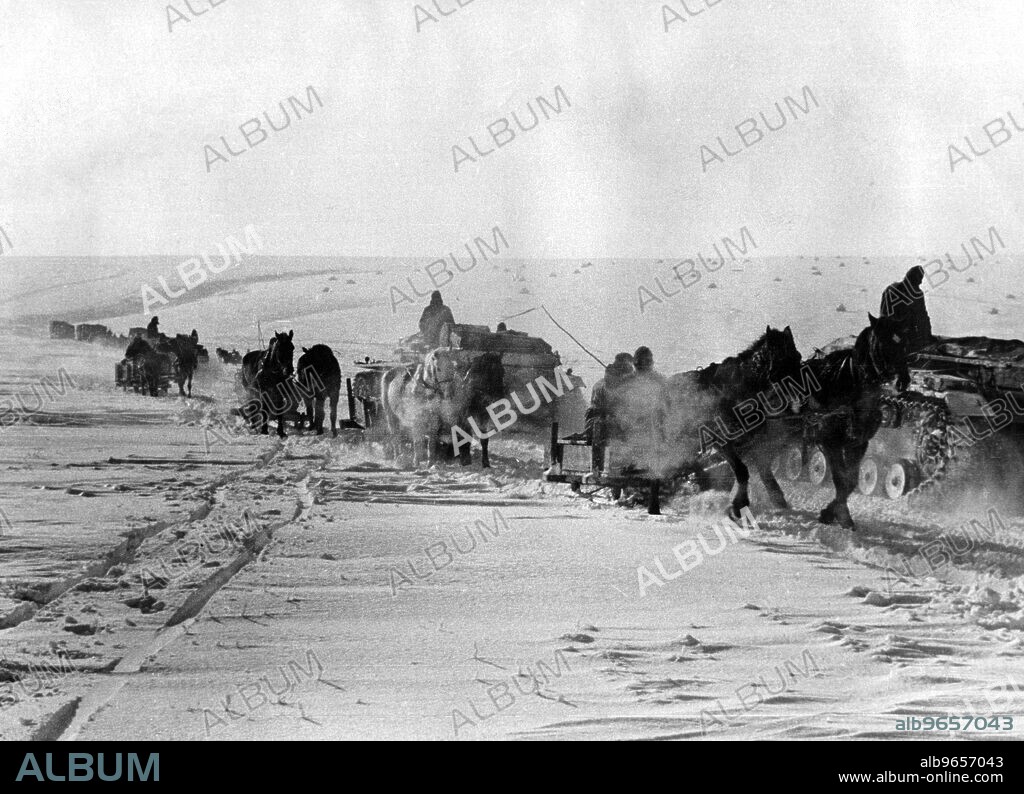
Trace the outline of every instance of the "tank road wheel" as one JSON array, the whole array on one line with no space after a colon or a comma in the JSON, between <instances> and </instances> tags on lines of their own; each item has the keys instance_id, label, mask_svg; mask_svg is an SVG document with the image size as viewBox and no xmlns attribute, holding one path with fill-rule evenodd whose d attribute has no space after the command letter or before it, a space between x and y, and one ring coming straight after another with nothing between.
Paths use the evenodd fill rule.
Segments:
<instances>
[{"instance_id":1,"label":"tank road wheel","mask_svg":"<svg viewBox=\"0 0 1024 794\"><path fill-rule=\"evenodd\" d=\"M886 495L891 499L899 499L917 485L919 479L917 466L907 459L902 459L891 464L886 471L885 484Z\"/></svg>"},{"instance_id":2,"label":"tank road wheel","mask_svg":"<svg viewBox=\"0 0 1024 794\"><path fill-rule=\"evenodd\" d=\"M880 407L881 415L881 427L891 427L895 428L900 426L901 415L898 406L891 403L883 401Z\"/></svg>"},{"instance_id":3,"label":"tank road wheel","mask_svg":"<svg viewBox=\"0 0 1024 794\"><path fill-rule=\"evenodd\" d=\"M828 463L823 451L819 447L815 447L809 459L807 468L808 472L808 478L813 485L818 486L822 485L830 475Z\"/></svg>"},{"instance_id":4,"label":"tank road wheel","mask_svg":"<svg viewBox=\"0 0 1024 794\"><path fill-rule=\"evenodd\" d=\"M784 478L790 481L796 481L800 479L803 473L803 460L802 451L799 445L789 445L781 454L779 469L775 471L776 475L781 474Z\"/></svg>"},{"instance_id":5,"label":"tank road wheel","mask_svg":"<svg viewBox=\"0 0 1024 794\"><path fill-rule=\"evenodd\" d=\"M869 456L865 456L860 465L858 483L858 491L865 496L870 496L874 494L878 488L879 478L879 466L876 459Z\"/></svg>"}]
</instances>

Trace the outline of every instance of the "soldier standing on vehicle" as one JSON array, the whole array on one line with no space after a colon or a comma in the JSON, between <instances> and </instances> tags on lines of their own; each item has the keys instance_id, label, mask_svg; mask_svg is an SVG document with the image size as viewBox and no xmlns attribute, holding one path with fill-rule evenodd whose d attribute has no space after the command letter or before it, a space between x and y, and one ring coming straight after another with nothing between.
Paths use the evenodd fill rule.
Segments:
<instances>
[{"instance_id":1,"label":"soldier standing on vehicle","mask_svg":"<svg viewBox=\"0 0 1024 794\"><path fill-rule=\"evenodd\" d=\"M419 322L419 329L423 342L431 349L439 346L441 334L445 324L456 324L449 307L444 304L440 291L435 290L432 294L430 304L424 309Z\"/></svg>"},{"instance_id":2,"label":"soldier standing on vehicle","mask_svg":"<svg viewBox=\"0 0 1024 794\"><path fill-rule=\"evenodd\" d=\"M896 318L905 336L904 342L909 353L913 352L933 344L931 323L921 288L925 273L921 266L913 266L907 273L902 281L890 284L883 293L880 310L881 316L891 316ZM896 386L899 391L905 391L909 385L909 369L904 364L897 378Z\"/></svg>"},{"instance_id":3,"label":"soldier standing on vehicle","mask_svg":"<svg viewBox=\"0 0 1024 794\"><path fill-rule=\"evenodd\" d=\"M892 316L896 318L907 335L907 345L910 350L918 350L932 343L932 328L921 287L924 277L924 272L922 266L915 266L909 270L903 280L889 285L883 293L880 312L882 316Z\"/></svg>"}]
</instances>

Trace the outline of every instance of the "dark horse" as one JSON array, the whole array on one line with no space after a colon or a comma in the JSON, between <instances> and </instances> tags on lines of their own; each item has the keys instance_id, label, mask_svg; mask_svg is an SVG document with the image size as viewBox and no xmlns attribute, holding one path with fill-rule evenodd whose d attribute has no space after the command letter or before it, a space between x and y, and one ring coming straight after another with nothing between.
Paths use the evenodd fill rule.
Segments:
<instances>
[{"instance_id":1,"label":"dark horse","mask_svg":"<svg viewBox=\"0 0 1024 794\"><path fill-rule=\"evenodd\" d=\"M139 377L136 383L141 382L141 386L153 397L158 396L161 376L167 358L155 349L142 337L136 336L126 348L125 358L131 361L135 370Z\"/></svg>"},{"instance_id":2,"label":"dark horse","mask_svg":"<svg viewBox=\"0 0 1024 794\"><path fill-rule=\"evenodd\" d=\"M473 359L458 389L457 425L473 437L478 438L482 454L482 468L490 468L488 442L493 430L493 423L487 408L505 397L504 371L501 352L489 352ZM471 461L471 445L469 441L457 445L461 466L469 465ZM533 404L537 407L540 403L532 383L527 385L533 397Z\"/></svg>"},{"instance_id":3,"label":"dark horse","mask_svg":"<svg viewBox=\"0 0 1024 794\"><path fill-rule=\"evenodd\" d=\"M276 333L265 351L250 351L243 358L241 375L242 383L250 399L247 409L251 419L255 406L260 422L260 433L269 433L268 423L271 418L277 418L277 436L285 438L285 416L294 399L289 389L293 370L294 345L292 341L293 331ZM278 401L275 405L273 394L276 390Z\"/></svg>"},{"instance_id":4,"label":"dark horse","mask_svg":"<svg viewBox=\"0 0 1024 794\"><path fill-rule=\"evenodd\" d=\"M805 362L818 383L809 400L810 411L803 422L804 445L815 443L821 447L830 468L835 488L835 498L820 512L819 521L826 524L837 523L851 531L856 529L847 505L847 498L857 486L860 466L870 440L881 426L882 416L880 401L882 386L906 371L909 341L894 317L875 318L869 314L869 326L860 333L852 349L835 351Z\"/></svg>"},{"instance_id":5,"label":"dark horse","mask_svg":"<svg viewBox=\"0 0 1024 794\"><path fill-rule=\"evenodd\" d=\"M801 357L788 326L782 331L768 326L764 334L740 354L697 371L673 375L669 381L669 407L670 425L677 425L667 438L679 440L679 422L687 438L682 447L690 455L696 456L715 448L727 460L735 475L736 491L728 511L729 518L739 522L742 509L749 507L748 485L749 472L741 457L765 434L767 416L776 415L796 406L785 389L800 372ZM754 465L765 484L773 503L782 509L789 506L768 465L758 460ZM699 448L693 451L694 440ZM769 399L774 393L775 401Z\"/></svg>"},{"instance_id":6,"label":"dark horse","mask_svg":"<svg viewBox=\"0 0 1024 794\"><path fill-rule=\"evenodd\" d=\"M198 364L198 358L196 337L181 334L177 334L173 340L169 339L159 344L157 349L161 352L168 353L174 356L176 360L174 371L175 379L179 387L179 396L186 396L185 385L187 381L188 388L187 396L191 398L191 392L193 376Z\"/></svg>"},{"instance_id":7,"label":"dark horse","mask_svg":"<svg viewBox=\"0 0 1024 794\"><path fill-rule=\"evenodd\" d=\"M337 412L341 383L340 366L330 347L319 343L310 348L303 348L303 354L298 361L296 379L299 392L304 400L306 417L311 429L315 429L318 435L323 435L325 398L330 399L330 424L332 436L337 437Z\"/></svg>"}]
</instances>

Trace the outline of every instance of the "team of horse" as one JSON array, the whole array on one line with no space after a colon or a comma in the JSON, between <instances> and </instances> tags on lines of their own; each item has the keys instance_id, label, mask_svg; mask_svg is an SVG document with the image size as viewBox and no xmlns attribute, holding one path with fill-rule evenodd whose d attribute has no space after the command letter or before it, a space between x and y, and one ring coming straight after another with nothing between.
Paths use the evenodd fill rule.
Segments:
<instances>
[{"instance_id":1,"label":"team of horse","mask_svg":"<svg viewBox=\"0 0 1024 794\"><path fill-rule=\"evenodd\" d=\"M151 396L158 396L162 374L169 363L172 375L179 388L179 395L191 397L193 377L198 364L197 340L194 336L179 334L172 339L163 337L152 344L141 336L134 337L126 349L125 358L132 362L140 378L142 387Z\"/></svg>"},{"instance_id":2,"label":"team of horse","mask_svg":"<svg viewBox=\"0 0 1024 794\"><path fill-rule=\"evenodd\" d=\"M417 367L396 366L382 375L380 396L386 452L396 458L407 441L411 445L413 462L416 467L425 460L431 464L439 460L440 439L449 438L453 425L462 428L469 437L475 428L485 435L492 427L487 408L505 395L505 375L500 353L486 353L476 358L462 372L450 350L440 348L428 353ZM331 436L338 436L337 411L341 387L341 367L330 346L319 344L306 348L294 367L294 331L274 333L265 350L251 351L242 358L241 382L248 400L243 412L255 430L268 435L271 420L276 422L278 436L285 439L287 417L293 414L300 403L304 403L306 424L319 435L324 434L325 404L329 403ZM479 438L482 468L490 467L487 438ZM459 451L460 462L468 466L472 452L467 443Z\"/></svg>"},{"instance_id":3,"label":"team of horse","mask_svg":"<svg viewBox=\"0 0 1024 794\"><path fill-rule=\"evenodd\" d=\"M695 450L708 426L731 418L736 432L716 437L715 449L733 470L736 487L727 514L736 521L749 505L749 463L760 476L773 507L787 510L788 504L772 470L772 453L797 436L805 445L818 444L829 463L836 495L820 513L819 521L856 529L846 501L857 485L859 468L869 442L881 424L881 387L905 371L909 349L892 318L869 316L869 325L859 334L853 347L802 360L789 327L780 330L771 327L741 353L702 369L675 375L665 381L660 444L677 456L668 467L695 469ZM507 395L501 353L484 353L461 367L450 349L438 348L425 355L420 365L399 365L383 373L379 393L387 455L397 457L406 443L411 445L413 466L438 462L441 445L457 426L480 443L482 468L491 466L487 440L491 419L488 407ZM338 435L337 407L341 388L341 366L329 347L320 343L304 349L295 369L294 331L274 333L265 350L250 351L242 358L241 381L249 401L242 413L259 432L268 434L270 421L276 421L278 437L286 438L286 419L303 402L309 429L324 434L325 402L330 404L329 424L333 437ZM799 401L779 401L775 413L803 414L798 422L735 422L742 409L788 380L795 381L806 367L812 385ZM191 394L191 379L195 366L195 349L189 337L180 335L165 347L177 357L179 392ZM126 353L155 385L160 351L137 337ZM472 460L468 443L455 450L463 466Z\"/></svg>"},{"instance_id":4,"label":"team of horse","mask_svg":"<svg viewBox=\"0 0 1024 794\"><path fill-rule=\"evenodd\" d=\"M485 353L475 358L462 373L451 352L441 347L428 353L421 364L413 369L397 367L385 372L381 384L381 404L387 431L389 452L396 455L404 440L411 441L414 465L418 465L425 453L428 464L437 461L441 439L451 438L453 426L461 428L466 436L474 437L473 428L480 430L481 464L483 468L490 468L488 437L492 421L487 407L506 396L505 376L501 353ZM471 446L467 443L459 446L459 458L462 465L470 464Z\"/></svg>"},{"instance_id":5,"label":"team of horse","mask_svg":"<svg viewBox=\"0 0 1024 794\"><path fill-rule=\"evenodd\" d=\"M772 470L773 454L796 437L806 447L816 445L822 449L832 475L836 495L819 513L819 522L856 530L846 501L857 485L860 466L870 442L882 423L881 398L883 386L905 371L910 350L894 318L876 318L869 314L869 325L860 332L853 347L803 361L788 327L781 331L769 327L763 335L741 354L693 373L686 373L669 379L669 405L683 393L691 406L693 387L710 398L685 425L686 429L705 428L717 419L745 417L741 405L756 405L759 398L768 413L763 396L788 380L794 383L803 367L809 371L807 391L800 401L787 407L802 416L798 422L740 421L736 432L717 440L715 447L732 469L737 484L727 515L737 522L743 509L749 506L749 471L745 460L749 460L756 470L774 508L790 508ZM786 409L781 399L775 415Z\"/></svg>"}]
</instances>

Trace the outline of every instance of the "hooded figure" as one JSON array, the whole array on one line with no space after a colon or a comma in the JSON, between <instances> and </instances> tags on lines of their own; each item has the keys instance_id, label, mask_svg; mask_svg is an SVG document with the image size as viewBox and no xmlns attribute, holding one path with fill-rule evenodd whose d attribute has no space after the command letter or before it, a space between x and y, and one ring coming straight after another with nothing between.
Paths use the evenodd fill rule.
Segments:
<instances>
[{"instance_id":1,"label":"hooded figure","mask_svg":"<svg viewBox=\"0 0 1024 794\"><path fill-rule=\"evenodd\" d=\"M148 325L147 326L147 333L152 336L159 336L159 332L158 327L159 323L158 316L153 316Z\"/></svg>"},{"instance_id":2,"label":"hooded figure","mask_svg":"<svg viewBox=\"0 0 1024 794\"><path fill-rule=\"evenodd\" d=\"M666 383L666 378L654 369L654 361L652 351L647 346L642 346L637 349L633 355L633 360L638 378L652 381L661 385Z\"/></svg>"},{"instance_id":3,"label":"hooded figure","mask_svg":"<svg viewBox=\"0 0 1024 794\"><path fill-rule=\"evenodd\" d=\"M594 385L591 397L591 404L586 413L586 433L592 443L592 463L595 473L600 473L604 463L604 451L609 441L621 439L623 430L619 422L624 408L622 400L625 388L635 376L636 372L632 356L627 353L619 353L605 371L605 377Z\"/></svg>"},{"instance_id":4,"label":"hooded figure","mask_svg":"<svg viewBox=\"0 0 1024 794\"><path fill-rule=\"evenodd\" d=\"M932 344L932 328L921 287L924 277L924 272L922 266L914 266L907 273L903 280L889 285L884 292L881 301L881 315L895 317L906 334L908 349L912 351L918 350Z\"/></svg>"},{"instance_id":5,"label":"hooded figure","mask_svg":"<svg viewBox=\"0 0 1024 794\"><path fill-rule=\"evenodd\" d=\"M630 462L639 468L648 470L656 467L656 461L660 459L668 410L668 394L666 378L654 369L653 353L647 346L640 346L633 355L636 374L623 386L620 400L621 408L618 424L628 448Z\"/></svg>"},{"instance_id":6,"label":"hooded figure","mask_svg":"<svg viewBox=\"0 0 1024 794\"><path fill-rule=\"evenodd\" d=\"M444 304L440 291L435 290L432 294L430 304L424 309L419 322L419 330L422 338L429 348L434 348L440 345L441 332L445 324L455 324L451 309Z\"/></svg>"}]
</instances>

